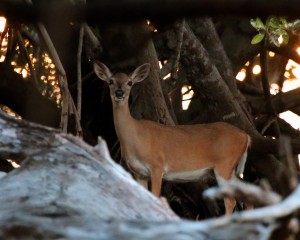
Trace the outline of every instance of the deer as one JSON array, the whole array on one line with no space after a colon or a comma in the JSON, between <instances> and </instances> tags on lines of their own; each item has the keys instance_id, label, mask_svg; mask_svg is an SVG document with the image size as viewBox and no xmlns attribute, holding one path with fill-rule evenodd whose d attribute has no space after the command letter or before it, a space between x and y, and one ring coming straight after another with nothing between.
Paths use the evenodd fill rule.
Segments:
<instances>
[{"instance_id":1,"label":"deer","mask_svg":"<svg viewBox=\"0 0 300 240\"><path fill-rule=\"evenodd\" d=\"M136 68L132 73L128 75L124 73L112 73L108 67L103 63L96 60L93 64L94 72L99 78L107 83L109 87L113 110L113 117L116 133L120 143L121 155L130 169L138 178L143 177L151 180L151 192L159 198L163 179L170 181L179 182L197 181L205 174L209 171L213 170L218 182L222 179L227 180L243 174L247 157L247 151L250 144L250 138L248 134L236 127L224 122L217 122L204 124L182 125L176 125L174 126L161 124L150 120L138 120L132 117L129 107L129 97L133 85L146 79L150 71L150 64L146 63ZM236 204L235 199L224 197L225 214L231 214Z\"/></svg>"}]
</instances>

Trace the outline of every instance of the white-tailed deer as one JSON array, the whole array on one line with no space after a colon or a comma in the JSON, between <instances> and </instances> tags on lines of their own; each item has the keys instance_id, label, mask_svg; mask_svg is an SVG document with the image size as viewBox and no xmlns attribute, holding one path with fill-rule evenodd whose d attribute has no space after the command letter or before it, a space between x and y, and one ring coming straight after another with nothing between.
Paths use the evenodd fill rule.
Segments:
<instances>
[{"instance_id":1,"label":"white-tailed deer","mask_svg":"<svg viewBox=\"0 0 300 240\"><path fill-rule=\"evenodd\" d=\"M112 100L114 121L116 132L120 142L122 156L134 173L142 176L151 178L152 188L152 193L157 196L160 195L162 179L173 181L193 181L197 180L208 170L213 169L217 178L220 177L226 180L230 179L234 173L238 175L243 173L247 155L247 150L250 143L250 137L243 131L229 124L223 122L219 122L207 124L185 125L170 126L164 125L148 120L136 120L131 116L128 104L129 95L133 84L143 81L148 75L150 68L150 64L144 64L135 69L132 74L128 75L121 73L113 74L106 65L97 61L94 64L94 70L97 76L109 84L110 94ZM231 213L235 205L235 199L225 199L225 205L226 213Z\"/></svg>"}]
</instances>

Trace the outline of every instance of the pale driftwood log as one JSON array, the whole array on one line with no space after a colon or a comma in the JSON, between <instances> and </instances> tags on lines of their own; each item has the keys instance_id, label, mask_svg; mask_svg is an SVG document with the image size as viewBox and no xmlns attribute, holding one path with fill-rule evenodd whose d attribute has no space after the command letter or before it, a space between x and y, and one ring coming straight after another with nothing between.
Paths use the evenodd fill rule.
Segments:
<instances>
[{"instance_id":1,"label":"pale driftwood log","mask_svg":"<svg viewBox=\"0 0 300 240\"><path fill-rule=\"evenodd\" d=\"M257 239L269 239L274 230L282 226L280 218L288 216L300 209L300 186L295 190L293 194L281 203L269 207L217 219L199 222L192 222L181 220L158 199L135 182L131 176L111 160L105 142L101 140L99 144L93 148L74 136L64 134L52 129L23 121L13 119L0 112L0 158L11 158L23 163L21 168L15 170L0 179L0 239L7 239L171 239ZM292 232L296 232L298 224L295 220L291 219Z\"/></svg>"},{"instance_id":2,"label":"pale driftwood log","mask_svg":"<svg viewBox=\"0 0 300 240\"><path fill-rule=\"evenodd\" d=\"M123 169L112 161L107 151L102 151L98 154L97 149L101 149L103 142L95 149L71 135L66 135L52 129L46 128L33 124L8 118L1 114L0 125L0 156L4 158L11 158L15 159L26 158L22 162L22 166L1 179L0 184L0 210L22 212L30 214L67 216L74 215L90 215L103 220L117 219L122 220L144 220L162 221L179 219L156 198L141 186Z\"/></svg>"}]
</instances>

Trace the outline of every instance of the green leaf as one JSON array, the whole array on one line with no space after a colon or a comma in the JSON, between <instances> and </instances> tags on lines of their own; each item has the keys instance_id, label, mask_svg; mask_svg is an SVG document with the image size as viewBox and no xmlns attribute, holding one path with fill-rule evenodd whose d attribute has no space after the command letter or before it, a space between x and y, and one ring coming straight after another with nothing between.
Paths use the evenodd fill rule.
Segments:
<instances>
[{"instance_id":1,"label":"green leaf","mask_svg":"<svg viewBox=\"0 0 300 240\"><path fill-rule=\"evenodd\" d=\"M276 47L280 47L280 44L277 39L274 41L273 42Z\"/></svg>"},{"instance_id":2,"label":"green leaf","mask_svg":"<svg viewBox=\"0 0 300 240\"><path fill-rule=\"evenodd\" d=\"M281 23L283 26L283 27L287 28L286 27L288 23L286 18L285 17L281 17L279 18Z\"/></svg>"},{"instance_id":3,"label":"green leaf","mask_svg":"<svg viewBox=\"0 0 300 240\"><path fill-rule=\"evenodd\" d=\"M255 18L257 19L252 19L251 18L250 23L256 30L265 29L265 27L263 23L259 17Z\"/></svg>"},{"instance_id":4,"label":"green leaf","mask_svg":"<svg viewBox=\"0 0 300 240\"><path fill-rule=\"evenodd\" d=\"M269 39L270 43L275 45L276 47L280 47L280 44L278 40L278 36L273 34L271 35L269 35Z\"/></svg>"},{"instance_id":5,"label":"green leaf","mask_svg":"<svg viewBox=\"0 0 300 240\"><path fill-rule=\"evenodd\" d=\"M283 39L283 44L287 44L289 40L289 36L287 32L285 32L287 33L282 35Z\"/></svg>"},{"instance_id":6,"label":"green leaf","mask_svg":"<svg viewBox=\"0 0 300 240\"><path fill-rule=\"evenodd\" d=\"M272 18L273 17L268 17L266 21L266 28L268 28L270 24L270 22Z\"/></svg>"},{"instance_id":7,"label":"green leaf","mask_svg":"<svg viewBox=\"0 0 300 240\"><path fill-rule=\"evenodd\" d=\"M299 28L300 26L300 20L298 19L295 20L291 22L286 23L286 28L293 30L291 29L294 29Z\"/></svg>"},{"instance_id":8,"label":"green leaf","mask_svg":"<svg viewBox=\"0 0 300 240\"><path fill-rule=\"evenodd\" d=\"M282 35L287 34L286 30L285 30L281 28L276 28L278 29L274 29L271 33L278 36Z\"/></svg>"},{"instance_id":9,"label":"green leaf","mask_svg":"<svg viewBox=\"0 0 300 240\"><path fill-rule=\"evenodd\" d=\"M265 35L266 34L259 33L253 37L251 41L251 44L256 44L260 43L263 39Z\"/></svg>"},{"instance_id":10,"label":"green leaf","mask_svg":"<svg viewBox=\"0 0 300 240\"><path fill-rule=\"evenodd\" d=\"M275 28L275 29L279 27L280 26L280 22L279 22L278 18L274 17L269 17L267 21L267 28Z\"/></svg>"}]
</instances>

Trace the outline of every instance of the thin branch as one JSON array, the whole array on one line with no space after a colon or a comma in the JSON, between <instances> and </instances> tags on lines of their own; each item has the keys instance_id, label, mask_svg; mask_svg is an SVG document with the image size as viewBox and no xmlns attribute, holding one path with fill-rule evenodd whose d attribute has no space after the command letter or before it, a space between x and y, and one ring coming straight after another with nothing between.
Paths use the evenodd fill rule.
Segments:
<instances>
[{"instance_id":1,"label":"thin branch","mask_svg":"<svg viewBox=\"0 0 300 240\"><path fill-rule=\"evenodd\" d=\"M263 189L254 185L248 184L241 181L233 180L228 181L223 181L218 187L214 187L209 189L204 192L204 196L211 199L229 197L238 199L246 203L250 203L256 206L261 206L278 204L282 199L282 197L276 193L270 190Z\"/></svg>"},{"instance_id":2,"label":"thin branch","mask_svg":"<svg viewBox=\"0 0 300 240\"><path fill-rule=\"evenodd\" d=\"M262 130L260 131L263 136L268 129L275 121L275 119L271 118L269 118L265 124Z\"/></svg>"},{"instance_id":3,"label":"thin branch","mask_svg":"<svg viewBox=\"0 0 300 240\"><path fill-rule=\"evenodd\" d=\"M285 186L291 190L295 189L298 184L298 179L295 173L295 164L293 160L293 156L291 146L290 138L289 138L285 136L281 136L280 141L280 155L282 162L285 162L287 166L286 176L288 183L289 186Z\"/></svg>"},{"instance_id":4,"label":"thin branch","mask_svg":"<svg viewBox=\"0 0 300 240\"><path fill-rule=\"evenodd\" d=\"M287 197L284 201L278 204L262 208L257 209L250 211L245 211L238 214L232 216L232 219L234 219L240 222L256 221L269 218L272 219L281 218L287 216L296 212L299 211L300 207L300 200L299 202L300 194L300 186L298 186L291 195Z\"/></svg>"},{"instance_id":5,"label":"thin branch","mask_svg":"<svg viewBox=\"0 0 300 240\"><path fill-rule=\"evenodd\" d=\"M175 54L175 56L174 60L172 64L171 76L171 80L173 81L177 80L178 77L177 72L180 58L182 46L184 31L185 19L183 18L180 25L178 24L176 24L178 35L178 42Z\"/></svg>"},{"instance_id":6,"label":"thin branch","mask_svg":"<svg viewBox=\"0 0 300 240\"><path fill-rule=\"evenodd\" d=\"M62 75L58 75L59 84L62 94L62 109L61 114L60 129L64 132L66 133L68 128L68 105L69 101L67 92L68 92L66 85L67 84L63 84L65 81L64 77Z\"/></svg>"},{"instance_id":7,"label":"thin branch","mask_svg":"<svg viewBox=\"0 0 300 240\"><path fill-rule=\"evenodd\" d=\"M82 137L82 128L80 122L80 118L78 110L77 110L74 102L72 97L71 96L70 94L71 108L73 109L73 113L75 117L75 122L76 132L77 136Z\"/></svg>"},{"instance_id":8,"label":"thin branch","mask_svg":"<svg viewBox=\"0 0 300 240\"><path fill-rule=\"evenodd\" d=\"M7 43L8 41L7 48L7 49L5 57L5 62L8 63L10 62L13 50L14 42L13 30L10 26L8 29L8 36Z\"/></svg>"},{"instance_id":9,"label":"thin branch","mask_svg":"<svg viewBox=\"0 0 300 240\"><path fill-rule=\"evenodd\" d=\"M63 66L61 62L58 54L48 32L45 27L42 23L38 22L37 24L38 30L48 49L52 57L56 67L60 75L64 78L66 77L66 73Z\"/></svg>"},{"instance_id":10,"label":"thin branch","mask_svg":"<svg viewBox=\"0 0 300 240\"><path fill-rule=\"evenodd\" d=\"M76 108L73 99L72 100L72 107L74 111L76 124L75 123L77 135L82 136L82 131L80 122L81 118L82 100L82 81L81 64L82 60L81 60L83 44L83 41L85 29L85 23L81 23L80 25L79 34L78 46L77 57L77 110ZM83 4L86 4L86 0L82 0Z\"/></svg>"},{"instance_id":11,"label":"thin branch","mask_svg":"<svg viewBox=\"0 0 300 240\"><path fill-rule=\"evenodd\" d=\"M267 34L261 44L260 60L261 70L261 78L264 95L266 100L267 108L268 113L270 117L275 119L274 125L275 124L276 135L279 136L280 136L280 130L279 125L277 121L277 115L273 106L270 91L270 87L267 74L268 70L266 69L268 68L267 63L267 49L268 39Z\"/></svg>"},{"instance_id":12,"label":"thin branch","mask_svg":"<svg viewBox=\"0 0 300 240\"><path fill-rule=\"evenodd\" d=\"M79 120L81 119L81 115L82 97L82 83L81 64L81 59L83 43L84 29L84 25L82 24L80 25L79 36L78 46L77 59L77 108Z\"/></svg>"},{"instance_id":13,"label":"thin branch","mask_svg":"<svg viewBox=\"0 0 300 240\"><path fill-rule=\"evenodd\" d=\"M88 38L92 45L93 49L99 48L101 46L100 42L91 29L86 23L83 23L84 29L84 35Z\"/></svg>"},{"instance_id":14,"label":"thin branch","mask_svg":"<svg viewBox=\"0 0 300 240\"><path fill-rule=\"evenodd\" d=\"M15 31L18 43L20 50L21 55L25 58L28 64L31 75L33 77L34 83L37 87L38 83L38 80L33 66L31 60L27 51L25 45L23 38L20 31L18 27L17 27Z\"/></svg>"}]
</instances>

